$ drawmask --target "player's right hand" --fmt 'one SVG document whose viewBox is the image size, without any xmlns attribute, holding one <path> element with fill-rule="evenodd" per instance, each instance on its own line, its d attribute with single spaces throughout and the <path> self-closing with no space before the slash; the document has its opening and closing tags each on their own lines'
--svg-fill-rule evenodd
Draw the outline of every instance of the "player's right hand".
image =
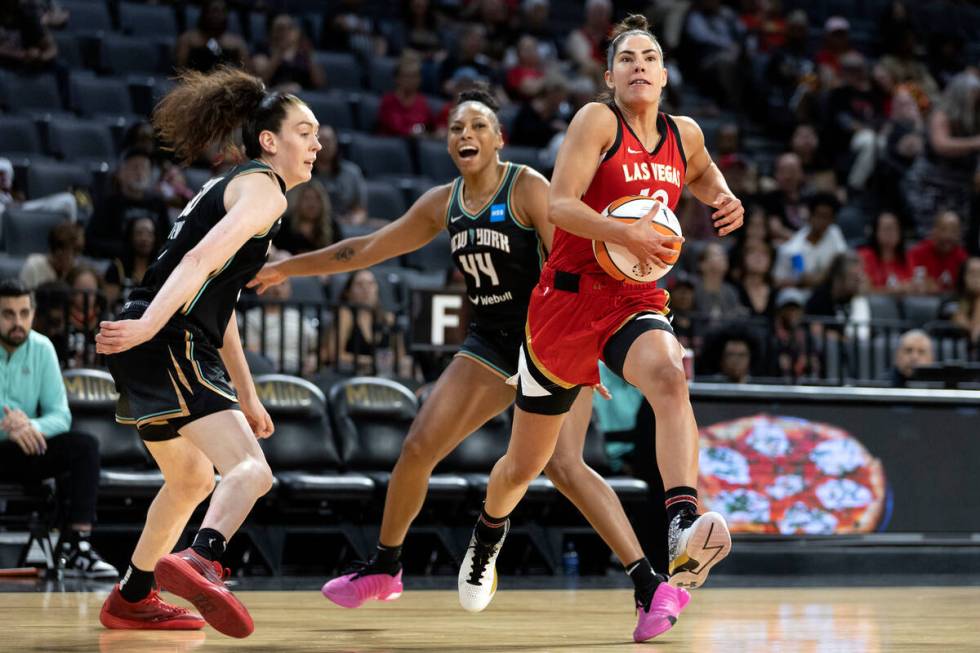
<svg viewBox="0 0 980 653">
<path fill-rule="evenodd" d="M 260 270 L 252 280 L 247 283 L 247 287 L 252 288 L 257 287 L 258 294 L 262 294 L 270 287 L 283 283 L 288 278 L 278 268 L 277 263 L 266 263 Z"/>
<path fill-rule="evenodd" d="M 676 250 L 672 249 L 670 245 L 684 243 L 684 238 L 680 236 L 671 236 L 662 234 L 652 227 L 655 218 L 661 209 L 661 201 L 655 201 L 648 213 L 630 225 L 624 230 L 625 234 L 623 245 L 641 261 L 664 269 L 669 265 L 663 260 L 673 258 L 676 254 Z"/>
</svg>

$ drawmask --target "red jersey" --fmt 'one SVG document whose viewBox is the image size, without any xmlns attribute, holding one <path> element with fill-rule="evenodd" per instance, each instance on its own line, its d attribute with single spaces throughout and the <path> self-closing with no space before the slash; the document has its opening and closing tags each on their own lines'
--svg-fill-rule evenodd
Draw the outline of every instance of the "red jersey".
<svg viewBox="0 0 980 653">
<path fill-rule="evenodd" d="M 672 117 L 662 112 L 658 115 L 657 124 L 660 138 L 653 150 L 648 152 L 615 105 L 610 103 L 610 108 L 617 116 L 617 133 L 614 143 L 604 155 L 590 185 L 582 198 L 583 202 L 600 214 L 614 200 L 630 195 L 642 195 L 658 199 L 672 210 L 676 208 L 684 183 L 686 172 L 686 160 L 678 128 Z M 591 273 L 604 274 L 593 256 L 592 240 L 574 235 L 556 226 L 552 251 L 547 262 L 547 267 L 574 273 Z"/>
</svg>

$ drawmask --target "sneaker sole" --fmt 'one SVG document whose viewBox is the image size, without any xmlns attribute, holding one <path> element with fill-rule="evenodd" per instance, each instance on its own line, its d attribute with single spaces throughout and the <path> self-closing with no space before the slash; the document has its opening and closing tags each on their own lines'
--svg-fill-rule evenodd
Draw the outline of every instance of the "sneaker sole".
<svg viewBox="0 0 980 653">
<path fill-rule="evenodd" d="M 206 624 L 204 620 L 180 620 L 150 621 L 122 618 L 103 610 L 100 614 L 100 622 L 105 628 L 113 630 L 169 630 L 192 631 L 203 629 Z"/>
<path fill-rule="evenodd" d="M 678 587 L 690 589 L 698 588 L 706 581 L 712 567 L 725 558 L 731 551 L 731 537 L 723 517 L 717 513 L 706 513 L 697 520 L 688 539 L 685 551 L 672 561 L 669 568 L 670 584 Z"/>
<path fill-rule="evenodd" d="M 223 634 L 238 638 L 245 638 L 254 631 L 254 623 L 245 606 L 224 586 L 218 586 L 205 579 L 186 561 L 174 555 L 169 555 L 160 559 L 154 569 L 155 577 L 160 588 L 171 592 L 192 603 L 199 613 L 210 625 Z"/>
<path fill-rule="evenodd" d="M 325 585 L 321 590 L 322 595 L 333 603 L 343 608 L 354 609 L 361 607 L 370 600 L 375 600 L 385 602 L 394 601 L 402 596 L 402 591 L 396 591 L 382 597 L 369 597 L 362 600 L 355 596 L 352 596 L 331 590 Z"/>
</svg>

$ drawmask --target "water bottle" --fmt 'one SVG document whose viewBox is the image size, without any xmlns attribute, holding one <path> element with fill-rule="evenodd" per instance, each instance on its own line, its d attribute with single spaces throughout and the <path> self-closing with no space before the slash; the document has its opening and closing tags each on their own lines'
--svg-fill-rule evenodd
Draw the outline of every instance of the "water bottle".
<svg viewBox="0 0 980 653">
<path fill-rule="evenodd" d="M 573 542 L 569 541 L 566 546 L 565 551 L 562 556 L 563 573 L 567 576 L 577 576 L 579 572 L 579 558 Z"/>
</svg>

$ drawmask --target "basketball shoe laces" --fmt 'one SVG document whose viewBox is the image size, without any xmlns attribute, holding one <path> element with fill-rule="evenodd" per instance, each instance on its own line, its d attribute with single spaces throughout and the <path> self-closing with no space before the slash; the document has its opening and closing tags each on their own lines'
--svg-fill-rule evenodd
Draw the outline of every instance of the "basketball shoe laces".
<svg viewBox="0 0 980 653">
<path fill-rule="evenodd" d="M 470 584 L 479 586 L 482 582 L 480 580 L 484 574 L 496 544 L 485 544 L 480 542 L 478 538 L 474 538 L 475 542 L 473 548 L 473 561 L 470 575 L 467 581 Z"/>
</svg>

